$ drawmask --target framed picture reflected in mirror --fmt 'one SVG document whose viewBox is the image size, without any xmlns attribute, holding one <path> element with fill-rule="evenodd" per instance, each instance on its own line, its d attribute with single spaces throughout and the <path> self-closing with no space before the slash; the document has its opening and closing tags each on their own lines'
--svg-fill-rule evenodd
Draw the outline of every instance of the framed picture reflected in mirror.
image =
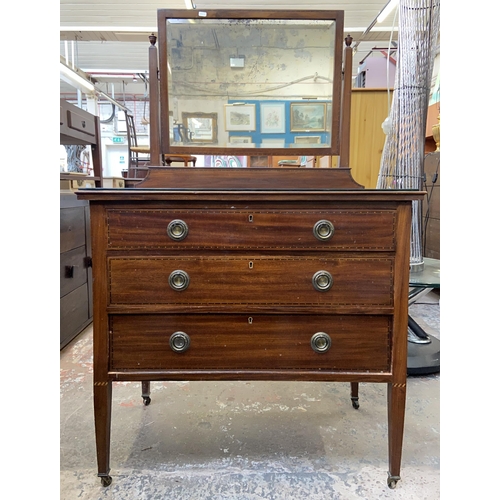
<svg viewBox="0 0 500 500">
<path fill-rule="evenodd" d="M 217 117 L 217 113 L 186 112 L 182 112 L 182 121 L 188 135 L 190 143 L 205 143 L 214 144 L 218 142 Z"/>
<path fill-rule="evenodd" d="M 235 103 L 233 104 L 228 104 L 224 105 L 225 113 L 225 131 L 256 131 L 256 119 L 255 104 L 243 104 Z"/>
<path fill-rule="evenodd" d="M 291 124 L 291 132 L 326 131 L 326 103 L 311 103 L 290 103 L 291 109 L 290 108 Z"/>
</svg>

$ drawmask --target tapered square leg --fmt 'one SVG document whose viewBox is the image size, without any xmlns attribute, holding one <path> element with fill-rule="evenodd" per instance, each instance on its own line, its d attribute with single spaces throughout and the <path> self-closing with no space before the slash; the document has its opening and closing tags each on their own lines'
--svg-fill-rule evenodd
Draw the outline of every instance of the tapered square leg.
<svg viewBox="0 0 500 500">
<path fill-rule="evenodd" d="M 353 408 L 358 409 L 359 409 L 359 397 L 358 393 L 359 389 L 359 383 L 357 382 L 352 382 L 350 383 L 351 389 L 351 400 Z"/>
<path fill-rule="evenodd" d="M 105 486 L 111 485 L 111 478 L 109 475 L 110 469 L 109 465 L 110 459 L 110 440 L 111 420 L 112 382 L 102 382 L 94 381 L 94 413 L 96 440 L 97 461 L 98 469 L 98 475 L 101 479 L 101 483 Z"/>
<path fill-rule="evenodd" d="M 148 406 L 151 402 L 150 393 L 150 381 L 142 381 L 142 396 L 144 405 Z"/>
<path fill-rule="evenodd" d="M 388 433 L 389 455 L 389 471 L 388 484 L 390 488 L 394 488 L 400 479 L 400 475 L 402 452 L 404 428 L 404 422 L 406 398 L 406 383 L 389 383 L 387 388 L 388 408 Z"/>
</svg>

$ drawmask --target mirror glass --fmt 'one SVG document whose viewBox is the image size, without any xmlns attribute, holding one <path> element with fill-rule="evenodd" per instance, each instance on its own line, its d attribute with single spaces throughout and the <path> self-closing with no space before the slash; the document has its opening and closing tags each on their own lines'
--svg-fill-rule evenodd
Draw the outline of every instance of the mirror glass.
<svg viewBox="0 0 500 500">
<path fill-rule="evenodd" d="M 174 152 L 187 152 L 194 148 L 201 153 L 227 153 L 228 149 L 258 149 L 261 154 L 283 153 L 293 155 L 317 149 L 317 154 L 337 154 L 340 113 L 340 89 L 341 47 L 336 47 L 338 22 L 334 19 L 262 19 L 180 18 L 165 18 L 164 42 L 160 36 L 160 81 L 162 100 L 162 123 L 168 123 L 168 130 L 162 125 L 163 150 Z"/>
</svg>

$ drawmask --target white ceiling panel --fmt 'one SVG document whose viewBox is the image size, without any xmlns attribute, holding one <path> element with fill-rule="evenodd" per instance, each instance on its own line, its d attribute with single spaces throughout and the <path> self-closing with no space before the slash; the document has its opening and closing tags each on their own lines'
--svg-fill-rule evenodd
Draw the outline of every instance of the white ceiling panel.
<svg viewBox="0 0 500 500">
<path fill-rule="evenodd" d="M 157 8 L 185 9 L 185 0 L 152 0 L 138 3 L 137 0 L 60 0 L 60 54 L 68 60 L 70 64 L 90 73 L 103 73 L 107 71 L 133 72 L 147 72 L 148 60 L 149 34 L 157 32 Z M 372 48 L 388 45 L 390 39 L 397 40 L 397 30 L 391 34 L 394 16 L 390 16 L 384 23 L 378 24 L 362 39 L 362 34 L 374 21 L 388 0 L 371 0 L 335 2 L 327 0 L 317 0 L 307 4 L 304 0 L 202 0 L 198 2 L 193 0 L 197 10 L 228 9 L 344 10 L 345 14 L 344 26 L 346 35 L 350 34 L 354 39 L 356 50 L 353 63 L 353 75 L 357 72 L 358 63 L 369 54 Z M 96 75 L 98 82 L 107 80 Z"/>
</svg>

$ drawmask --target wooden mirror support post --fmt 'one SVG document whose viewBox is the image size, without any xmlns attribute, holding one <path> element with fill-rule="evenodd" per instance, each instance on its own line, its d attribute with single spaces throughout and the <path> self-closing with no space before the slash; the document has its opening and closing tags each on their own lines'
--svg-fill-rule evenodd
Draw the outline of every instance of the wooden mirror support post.
<svg viewBox="0 0 500 500">
<path fill-rule="evenodd" d="M 151 165 L 162 165 L 161 157 L 160 136 L 159 98 L 158 52 L 156 46 L 157 38 L 153 33 L 149 37 L 150 42 L 149 53 L 149 70 L 150 92 L 150 161 Z"/>
<path fill-rule="evenodd" d="M 339 162 L 339 168 L 349 168 L 350 152 L 350 125 L 351 105 L 352 83 L 351 74 L 352 76 L 352 48 L 351 46 L 353 39 L 350 35 L 346 35 L 345 42 L 346 46 L 344 52 L 343 86 L 341 116 L 341 138 Z"/>
</svg>

